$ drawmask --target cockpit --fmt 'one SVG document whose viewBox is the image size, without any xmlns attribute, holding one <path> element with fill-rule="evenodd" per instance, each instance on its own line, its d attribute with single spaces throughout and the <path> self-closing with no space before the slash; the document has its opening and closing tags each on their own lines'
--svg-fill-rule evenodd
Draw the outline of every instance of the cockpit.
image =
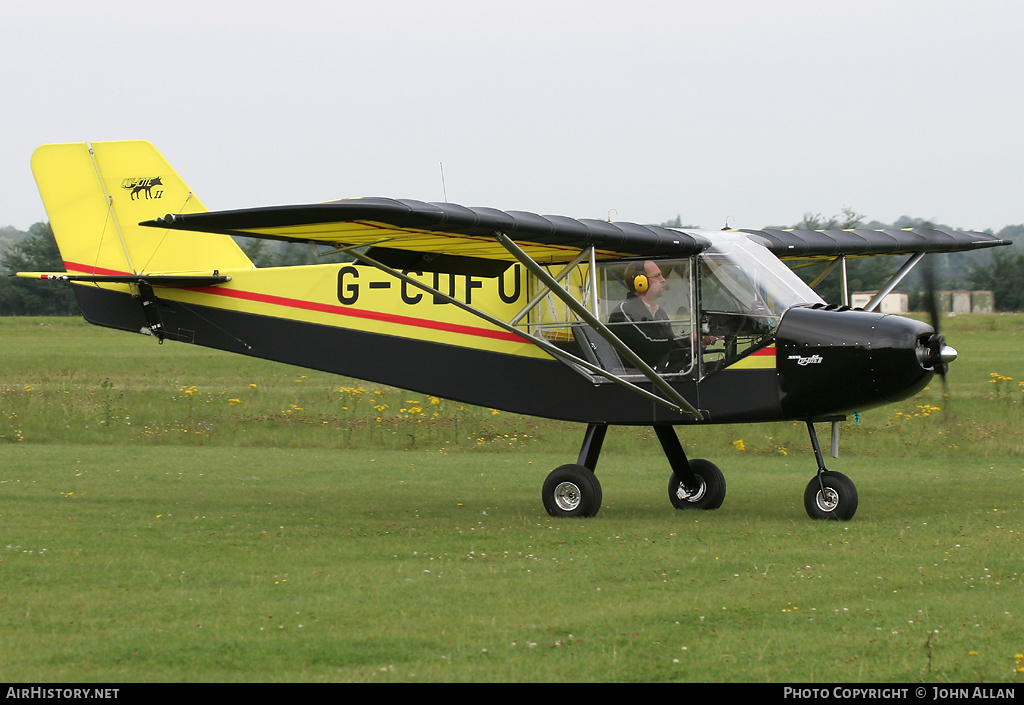
<svg viewBox="0 0 1024 705">
<path fill-rule="evenodd" d="M 534 292 L 536 304 L 529 317 L 531 332 L 554 343 L 563 350 L 619 377 L 644 376 L 639 364 L 645 364 L 662 378 L 690 377 L 703 378 L 768 345 L 785 311 L 793 305 L 822 303 L 822 299 L 774 255 L 742 234 L 716 232 L 709 237 L 713 244 L 697 256 L 667 260 L 627 260 L 577 263 L 558 274 L 564 287 L 613 333 L 619 344 L 584 321 L 558 298 L 543 291 Z"/>
</svg>

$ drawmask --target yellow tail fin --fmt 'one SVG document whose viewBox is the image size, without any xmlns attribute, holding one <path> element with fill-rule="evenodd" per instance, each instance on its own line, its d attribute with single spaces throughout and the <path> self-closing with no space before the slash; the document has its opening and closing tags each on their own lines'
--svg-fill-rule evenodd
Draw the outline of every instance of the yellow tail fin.
<svg viewBox="0 0 1024 705">
<path fill-rule="evenodd" d="M 136 274 L 179 273 L 251 268 L 252 262 L 231 238 L 225 235 L 164 231 L 159 229 L 138 227 L 138 223 L 171 213 L 193 213 L 207 211 L 205 207 L 152 144 L 144 141 L 111 142 L 52 144 L 39 147 L 32 156 L 32 169 L 65 266 L 69 272 L 88 274 Z"/>
</svg>

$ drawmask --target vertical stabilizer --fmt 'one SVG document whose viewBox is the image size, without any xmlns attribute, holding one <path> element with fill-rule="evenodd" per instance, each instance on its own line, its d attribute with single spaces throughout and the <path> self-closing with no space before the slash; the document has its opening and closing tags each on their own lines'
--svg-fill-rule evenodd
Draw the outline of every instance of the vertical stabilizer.
<svg viewBox="0 0 1024 705">
<path fill-rule="evenodd" d="M 32 169 L 65 266 L 68 272 L 86 274 L 148 274 L 194 272 L 251 268 L 252 262 L 229 236 L 201 233 L 176 232 L 139 227 L 137 223 L 172 213 L 193 213 L 207 211 L 205 207 L 152 144 L 144 141 L 111 142 L 52 144 L 39 147 L 32 156 Z"/>
</svg>

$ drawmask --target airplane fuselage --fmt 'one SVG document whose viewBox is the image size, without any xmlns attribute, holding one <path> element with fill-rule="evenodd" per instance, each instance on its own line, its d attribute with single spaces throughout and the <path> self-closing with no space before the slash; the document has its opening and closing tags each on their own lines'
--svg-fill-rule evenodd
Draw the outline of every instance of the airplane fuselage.
<svg viewBox="0 0 1024 705">
<path fill-rule="evenodd" d="M 553 358 L 522 337 L 489 326 L 440 299 L 367 266 L 343 264 L 231 272 L 231 283 L 199 288 L 161 288 L 155 306 L 166 338 L 380 383 L 505 411 L 580 422 L 619 425 L 682 424 L 693 420 L 619 386 L 585 374 Z M 704 414 L 704 423 L 730 423 L 823 418 L 862 410 L 912 395 L 926 385 L 932 373 L 918 362 L 917 350 L 932 329 L 925 324 L 897 316 L 845 309 L 797 306 L 784 312 L 776 330 L 747 353 L 718 370 L 694 364 L 688 373 L 670 376 L 670 384 Z M 434 288 L 464 300 L 494 316 L 508 318 L 525 305 L 532 288 L 527 275 L 516 265 L 497 278 L 411 272 Z M 119 287 L 74 286 L 86 319 L 94 324 L 138 332 L 151 326 L 139 298 Z M 642 378 L 635 384 L 652 389 Z"/>
</svg>

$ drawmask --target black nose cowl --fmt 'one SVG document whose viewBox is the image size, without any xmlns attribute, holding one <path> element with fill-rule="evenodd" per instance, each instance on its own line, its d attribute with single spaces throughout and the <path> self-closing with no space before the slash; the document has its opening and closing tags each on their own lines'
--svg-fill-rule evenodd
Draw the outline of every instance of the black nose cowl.
<svg viewBox="0 0 1024 705">
<path fill-rule="evenodd" d="M 942 374 L 956 354 L 928 324 L 898 316 L 832 306 L 794 307 L 786 312 L 778 328 L 777 343 L 777 366 L 781 407 L 786 417 L 802 419 L 818 418 L 861 411 L 903 399 L 920 391 L 936 372 Z"/>
</svg>

